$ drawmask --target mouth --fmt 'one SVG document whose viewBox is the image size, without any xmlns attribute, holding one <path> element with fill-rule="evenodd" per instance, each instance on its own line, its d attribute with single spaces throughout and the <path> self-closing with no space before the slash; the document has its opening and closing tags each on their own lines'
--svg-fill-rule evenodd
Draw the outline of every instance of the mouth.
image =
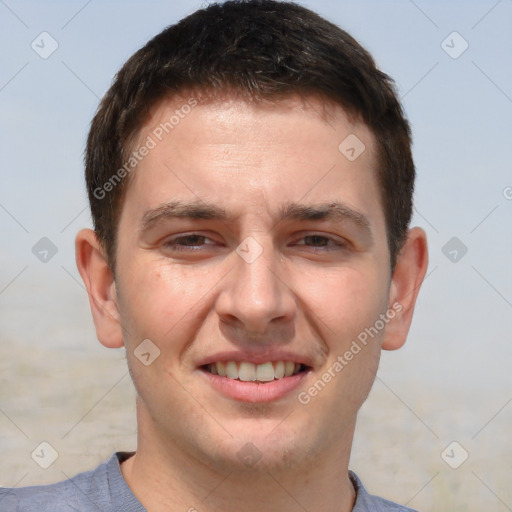
<svg viewBox="0 0 512 512">
<path fill-rule="evenodd" d="M 244 361 L 240 362 L 234 361 L 219 361 L 214 363 L 203 365 L 202 369 L 210 374 L 244 382 L 254 382 L 265 383 L 293 376 L 308 369 L 306 365 L 289 361 L 266 362 L 261 364 L 256 364 Z"/>
<path fill-rule="evenodd" d="M 199 369 L 206 376 L 212 387 L 227 397 L 239 401 L 255 403 L 272 401 L 283 397 L 298 387 L 301 382 L 313 368 L 301 363 L 283 360 L 277 361 L 270 361 L 257 364 L 247 361 L 230 361 L 218 361 L 202 365 Z"/>
</svg>

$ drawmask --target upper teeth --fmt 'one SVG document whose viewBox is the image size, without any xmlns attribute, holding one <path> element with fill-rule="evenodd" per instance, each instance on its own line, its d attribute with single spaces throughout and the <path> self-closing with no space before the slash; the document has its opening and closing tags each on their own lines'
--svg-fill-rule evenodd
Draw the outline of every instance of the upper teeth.
<svg viewBox="0 0 512 512">
<path fill-rule="evenodd" d="M 241 381 L 254 381 L 267 382 L 285 377 L 288 377 L 300 371 L 302 365 L 289 361 L 267 362 L 258 365 L 248 362 L 238 362 L 232 361 L 222 362 L 221 361 L 208 365 L 208 370 L 213 374 L 232 379 L 237 379 Z"/>
</svg>

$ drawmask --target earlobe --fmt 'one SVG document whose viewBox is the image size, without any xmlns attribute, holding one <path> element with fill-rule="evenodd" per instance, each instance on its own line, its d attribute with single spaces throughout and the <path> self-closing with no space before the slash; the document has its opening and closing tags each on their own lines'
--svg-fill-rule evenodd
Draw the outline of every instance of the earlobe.
<svg viewBox="0 0 512 512">
<path fill-rule="evenodd" d="M 409 230 L 406 242 L 398 256 L 390 287 L 389 302 L 389 308 L 394 309 L 396 314 L 386 327 L 382 348 L 386 350 L 396 350 L 404 345 L 411 323 L 417 296 L 428 266 L 428 253 L 426 235 L 422 229 L 417 227 Z"/>
<path fill-rule="evenodd" d="M 77 267 L 86 287 L 98 339 L 105 346 L 111 348 L 118 348 L 124 345 L 118 305 L 115 281 L 103 249 L 94 232 L 89 229 L 83 229 L 78 234 L 75 241 L 76 261 Z"/>
</svg>

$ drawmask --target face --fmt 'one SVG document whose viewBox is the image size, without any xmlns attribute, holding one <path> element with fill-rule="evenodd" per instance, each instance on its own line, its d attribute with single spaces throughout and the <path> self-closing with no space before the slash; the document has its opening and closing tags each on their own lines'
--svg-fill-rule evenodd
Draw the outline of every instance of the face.
<svg viewBox="0 0 512 512">
<path fill-rule="evenodd" d="M 116 296 L 130 371 L 138 392 L 138 420 L 143 442 L 178 448 L 193 457 L 224 468 L 242 464 L 244 456 L 260 458 L 265 467 L 304 464 L 336 446 L 349 446 L 357 413 L 373 382 L 385 329 L 375 327 L 391 321 L 390 266 L 383 210 L 376 179 L 375 139 L 365 125 L 350 122 L 340 107 L 330 107 L 329 119 L 321 114 L 325 105 L 319 100 L 291 98 L 268 107 L 235 99 L 194 104 L 186 97 L 160 103 L 139 135 L 139 144 L 153 145 L 139 163 L 127 191 L 119 224 L 116 275 Z M 354 160 L 354 143 L 353 134 L 366 146 L 363 152 Z M 174 116 L 173 124 L 166 134 L 161 127 Z M 349 146 L 339 145 L 352 133 Z"/>
</svg>

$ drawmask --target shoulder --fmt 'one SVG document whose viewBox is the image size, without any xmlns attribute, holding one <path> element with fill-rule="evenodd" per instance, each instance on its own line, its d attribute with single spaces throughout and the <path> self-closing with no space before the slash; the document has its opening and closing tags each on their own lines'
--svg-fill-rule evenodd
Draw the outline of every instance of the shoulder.
<svg viewBox="0 0 512 512">
<path fill-rule="evenodd" d="M 85 512 L 112 509 L 112 486 L 116 484 L 116 472 L 120 475 L 118 454 L 114 454 L 109 461 L 102 464 L 92 471 L 81 473 L 67 480 L 49 485 L 24 487 L 12 489 L 0 488 L 0 512 L 57 512 Z"/>
<path fill-rule="evenodd" d="M 361 481 L 356 474 L 351 471 L 350 470 L 349 475 L 357 494 L 356 502 L 353 509 L 353 512 L 417 512 L 417 511 L 382 498 L 368 494 Z"/>
</svg>

